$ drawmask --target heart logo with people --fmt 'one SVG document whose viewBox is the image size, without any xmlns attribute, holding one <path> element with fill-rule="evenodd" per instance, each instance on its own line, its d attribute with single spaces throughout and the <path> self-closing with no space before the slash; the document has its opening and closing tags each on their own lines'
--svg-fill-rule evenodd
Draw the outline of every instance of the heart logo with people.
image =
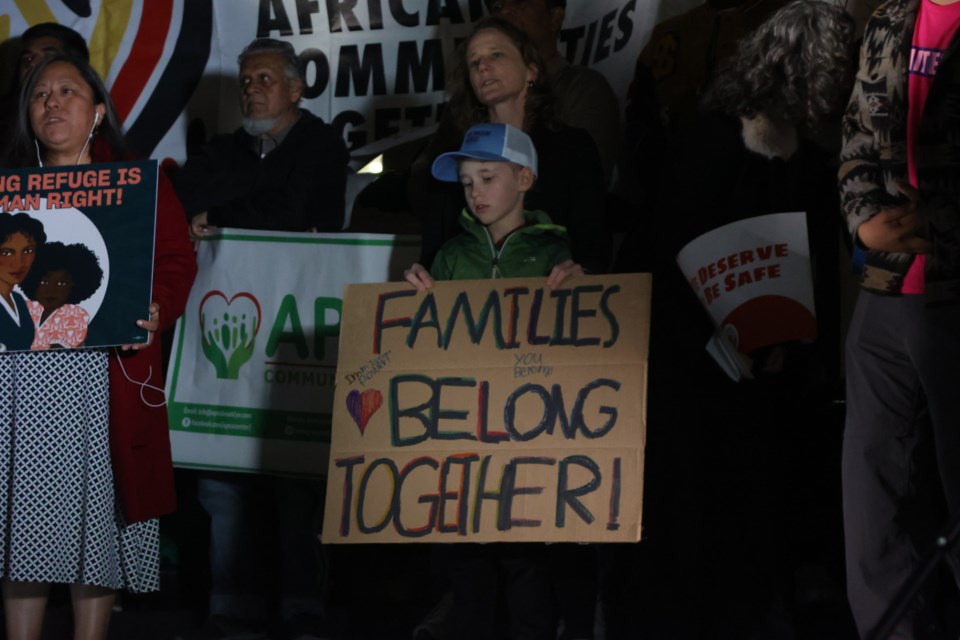
<svg viewBox="0 0 960 640">
<path fill-rule="evenodd" d="M 229 298 L 223 292 L 217 290 L 206 293 L 199 306 L 199 314 L 201 345 L 204 355 L 214 366 L 218 379 L 237 379 L 241 368 L 253 355 L 256 337 L 261 325 L 261 308 L 257 299 L 249 292 L 240 292 Z"/>
</svg>

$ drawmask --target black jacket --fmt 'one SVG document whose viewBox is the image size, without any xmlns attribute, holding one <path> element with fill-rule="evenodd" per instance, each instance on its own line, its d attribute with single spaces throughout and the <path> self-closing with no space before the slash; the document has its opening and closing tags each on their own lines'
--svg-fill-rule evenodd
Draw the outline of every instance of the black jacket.
<svg viewBox="0 0 960 640">
<path fill-rule="evenodd" d="M 205 211 L 212 226 L 267 230 L 335 232 L 341 230 L 344 220 L 344 199 L 349 155 L 342 139 L 335 129 L 307 111 L 301 109 L 301 116 L 289 131 L 279 146 L 261 159 L 255 149 L 255 139 L 242 129 L 214 137 L 197 156 L 191 157 L 175 176 L 174 184 L 188 218 Z"/>
</svg>

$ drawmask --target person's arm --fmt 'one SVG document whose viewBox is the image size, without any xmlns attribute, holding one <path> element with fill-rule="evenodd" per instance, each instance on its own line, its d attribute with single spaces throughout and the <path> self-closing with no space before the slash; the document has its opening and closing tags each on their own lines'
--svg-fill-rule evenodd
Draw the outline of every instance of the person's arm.
<svg viewBox="0 0 960 640">
<path fill-rule="evenodd" d="M 144 318 L 137 320 L 137 326 L 148 331 L 146 342 L 121 345 L 123 351 L 140 351 L 152 346 L 159 333 L 171 327 L 183 313 L 197 270 L 197 265 L 183 209 L 170 182 L 161 171 L 158 180 L 157 203 L 154 248 L 152 299 Z"/>
<path fill-rule="evenodd" d="M 419 291 L 425 291 L 433 286 L 433 280 L 429 272 L 423 266 L 418 263 L 414 263 L 410 268 L 404 271 L 404 279 L 411 284 Z"/>
<path fill-rule="evenodd" d="M 553 220 L 565 226 L 570 239 L 572 259 L 581 265 L 585 271 L 592 273 L 603 273 L 608 271 L 612 253 L 610 237 L 604 225 L 606 198 L 601 160 L 595 145 L 587 132 L 581 129 L 566 128 L 563 132 L 563 145 L 554 151 L 563 154 L 562 162 L 565 168 L 559 172 L 562 176 L 560 184 L 554 179 L 542 186 L 547 189 L 558 189 L 559 193 L 551 194 L 551 199 L 562 198 L 562 207 L 566 209 L 562 216 L 546 209 Z"/>
<path fill-rule="evenodd" d="M 458 215 L 464 204 L 462 192 L 458 193 L 459 185 L 454 186 L 435 180 L 432 175 L 432 164 L 438 155 L 458 148 L 462 135 L 455 125 L 449 111 L 445 111 L 436 131 L 412 162 L 407 180 L 407 199 L 412 213 L 418 217 L 421 223 L 421 253 L 419 263 L 431 269 L 437 252 L 443 244 L 458 232 Z"/>
<path fill-rule="evenodd" d="M 923 219 L 918 211 L 919 195 L 912 187 L 901 186 L 900 191 L 909 198 L 906 204 L 883 209 L 857 227 L 856 243 L 868 249 L 894 253 L 923 253 L 930 250 L 930 242 L 921 236 L 925 225 Z"/>
<path fill-rule="evenodd" d="M 887 193 L 880 163 L 878 138 L 865 89 L 862 74 L 858 72 L 849 102 L 842 119 L 842 147 L 840 155 L 841 164 L 838 175 L 842 211 L 854 242 L 863 248 L 869 248 L 859 234 L 859 227 L 872 219 L 883 209 L 891 209 L 898 204 L 893 196 Z M 861 49 L 859 64 L 862 71 L 868 63 L 866 49 Z M 880 226 L 878 221 L 871 226 Z M 873 237 L 868 233 L 868 239 Z"/>
<path fill-rule="evenodd" d="M 198 154 L 190 156 L 184 165 L 174 175 L 173 186 L 188 221 L 215 206 L 221 206 L 232 200 L 242 197 L 252 182 L 251 177 L 239 171 L 240 163 L 237 156 L 242 150 L 236 144 L 234 136 L 217 136 L 204 146 Z"/>
<path fill-rule="evenodd" d="M 551 291 L 558 288 L 570 277 L 584 274 L 582 267 L 571 259 L 567 258 L 554 266 L 547 278 L 547 284 Z"/>
<path fill-rule="evenodd" d="M 858 73 L 850 100 L 843 119 L 843 144 L 840 157 L 839 184 L 842 207 L 853 242 L 861 248 L 892 253 L 921 253 L 929 250 L 929 243 L 922 236 L 924 224 L 918 212 L 919 196 L 909 185 L 899 185 L 900 199 L 887 192 L 880 164 L 878 138 L 864 86 L 864 78 Z M 866 63 L 865 52 L 861 51 L 861 70 Z"/>
<path fill-rule="evenodd" d="M 319 175 L 314 174 L 312 183 L 314 187 L 313 201 L 305 204 L 312 212 L 313 224 L 308 228 L 318 232 L 339 232 L 344 228 L 346 213 L 345 204 L 350 155 L 342 136 L 332 126 L 326 126 L 323 133 L 324 143 L 323 148 L 314 150 Z"/>
<path fill-rule="evenodd" d="M 169 180 L 161 172 L 158 183 L 157 214 L 154 260 L 153 291 L 153 301 L 159 305 L 159 330 L 164 330 L 172 326 L 183 313 L 197 270 L 195 255 L 190 241 L 185 218 L 181 205 Z"/>
<path fill-rule="evenodd" d="M 618 158 L 623 138 L 619 100 L 605 77 L 600 73 L 588 68 L 571 67 L 566 68 L 568 73 L 572 70 L 579 71 L 568 90 L 564 91 L 562 85 L 556 88 L 564 94 L 558 97 L 558 101 L 562 107 L 561 119 L 568 126 L 585 129 L 594 141 L 602 163 L 605 189 L 610 186 L 614 168 Z"/>
<path fill-rule="evenodd" d="M 432 175 L 432 165 L 437 156 L 443 153 L 457 148 L 462 137 L 462 133 L 457 128 L 449 111 L 444 111 L 436 131 L 426 141 L 425 145 L 412 160 L 407 181 L 407 199 L 412 212 L 418 215 L 430 206 L 429 193 L 435 184 L 435 180 Z"/>
</svg>

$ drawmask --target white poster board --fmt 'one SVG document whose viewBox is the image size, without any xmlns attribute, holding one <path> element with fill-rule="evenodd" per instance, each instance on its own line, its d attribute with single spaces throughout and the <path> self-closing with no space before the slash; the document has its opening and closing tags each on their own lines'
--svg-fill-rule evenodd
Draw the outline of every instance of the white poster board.
<svg viewBox="0 0 960 640">
<path fill-rule="evenodd" d="M 747 355 L 760 348 L 789 341 L 812 340 L 816 337 L 816 317 L 806 216 L 802 211 L 766 215 L 733 222 L 704 234 L 687 244 L 676 257 L 679 266 L 717 328 L 718 334 L 707 347 L 715 357 L 724 352 L 735 364 L 736 352 Z M 730 373 L 727 366 L 718 359 L 718 363 Z"/>
<path fill-rule="evenodd" d="M 327 463 L 343 287 L 352 282 L 379 282 L 399 278 L 401 271 L 415 261 L 419 253 L 419 239 L 369 234 L 321 234 L 226 230 L 200 243 L 198 253 L 199 272 L 182 319 L 178 322 L 167 382 L 168 406 L 174 461 L 178 466 L 237 471 L 313 475 L 323 475 Z"/>
</svg>

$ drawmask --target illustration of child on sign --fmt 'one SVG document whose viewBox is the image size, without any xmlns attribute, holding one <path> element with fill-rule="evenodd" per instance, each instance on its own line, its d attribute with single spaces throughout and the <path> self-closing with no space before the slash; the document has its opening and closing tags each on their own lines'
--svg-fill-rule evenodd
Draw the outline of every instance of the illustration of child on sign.
<svg viewBox="0 0 960 640">
<path fill-rule="evenodd" d="M 78 304 L 89 298 L 99 289 L 103 279 L 103 272 L 96 254 L 85 245 L 80 243 L 66 245 L 60 242 L 49 242 L 39 251 L 33 268 L 20 286 L 29 299 L 27 305 L 35 327 L 35 334 L 31 350 L 42 350 L 56 348 L 76 348 L 84 345 L 91 314 Z"/>
</svg>

